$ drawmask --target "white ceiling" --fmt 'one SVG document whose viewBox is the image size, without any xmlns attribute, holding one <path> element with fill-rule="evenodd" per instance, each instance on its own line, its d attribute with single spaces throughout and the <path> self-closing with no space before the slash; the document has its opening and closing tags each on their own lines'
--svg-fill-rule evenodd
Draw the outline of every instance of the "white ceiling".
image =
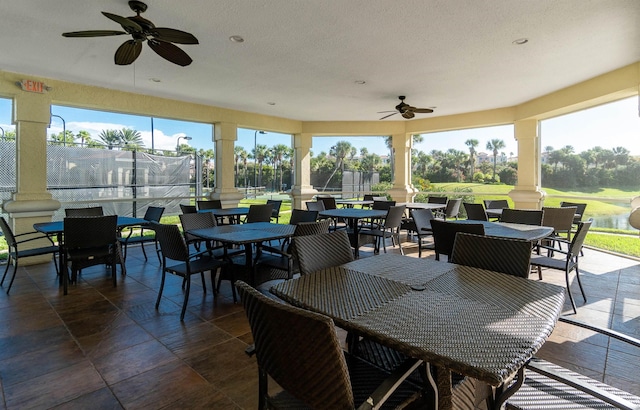
<svg viewBox="0 0 640 410">
<path fill-rule="evenodd" d="M 116 49 L 128 37 L 64 38 L 62 32 L 99 29 L 118 30 L 121 26 L 99 13 L 104 11 L 123 16 L 133 15 L 125 0 L 2 0 L 0 19 L 0 69 L 227 108 L 306 121 L 343 120 L 377 120 L 398 103 L 397 95 L 406 95 L 408 104 L 418 107 L 437 107 L 434 114 L 416 114 L 416 118 L 454 114 L 515 105 L 640 60 L 640 0 L 349 0 L 148 0 L 147 18 L 157 26 L 175 28 L 195 34 L 201 44 L 179 46 L 195 60 L 189 67 L 179 67 L 161 58 L 146 45 L 137 61 L 131 66 L 116 66 L 112 61 Z M 239 45 L 228 40 L 231 35 L 241 35 L 246 41 Z M 520 37 L 530 41 L 520 47 L 511 43 Z M 405 121 L 398 114 L 384 121 Z"/>
</svg>

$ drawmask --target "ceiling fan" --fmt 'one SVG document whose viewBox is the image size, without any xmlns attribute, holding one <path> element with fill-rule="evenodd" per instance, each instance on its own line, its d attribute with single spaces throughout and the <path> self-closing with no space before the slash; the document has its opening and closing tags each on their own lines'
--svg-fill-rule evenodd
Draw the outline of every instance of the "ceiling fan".
<svg viewBox="0 0 640 410">
<path fill-rule="evenodd" d="M 406 119 L 410 119 L 415 117 L 415 113 L 433 113 L 433 109 L 429 108 L 417 108 L 409 105 L 404 102 L 405 96 L 399 96 L 398 98 L 402 101 L 397 105 L 395 107 L 396 111 L 383 111 L 377 113 L 384 113 L 391 112 L 391 114 L 385 116 L 379 119 L 382 120 L 399 113 Z"/>
<path fill-rule="evenodd" d="M 117 50 L 114 57 L 116 65 L 128 65 L 134 62 L 140 54 L 142 47 L 142 43 L 146 40 L 151 49 L 160 56 L 177 65 L 184 66 L 191 64 L 192 60 L 186 52 L 171 43 L 186 44 L 199 44 L 197 38 L 191 34 L 183 31 L 169 28 L 157 27 L 150 21 L 139 15 L 147 10 L 147 5 L 141 1 L 128 1 L 129 7 L 135 12 L 137 16 L 125 17 L 106 12 L 101 12 L 104 16 L 120 24 L 125 31 L 109 30 L 96 30 L 69 32 L 63 33 L 63 37 L 96 37 L 129 34 L 133 37 L 121 45 Z"/>
</svg>

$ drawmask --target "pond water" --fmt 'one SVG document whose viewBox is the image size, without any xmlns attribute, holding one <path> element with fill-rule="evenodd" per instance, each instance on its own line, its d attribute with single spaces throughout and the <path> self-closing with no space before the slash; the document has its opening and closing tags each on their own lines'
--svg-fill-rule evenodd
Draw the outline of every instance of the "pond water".
<svg viewBox="0 0 640 410">
<path fill-rule="evenodd" d="M 632 227 L 629 223 L 629 213 L 614 215 L 593 217 L 593 223 L 592 227 L 605 228 L 619 229 L 626 230 L 631 230 L 635 231 L 636 229 Z"/>
</svg>

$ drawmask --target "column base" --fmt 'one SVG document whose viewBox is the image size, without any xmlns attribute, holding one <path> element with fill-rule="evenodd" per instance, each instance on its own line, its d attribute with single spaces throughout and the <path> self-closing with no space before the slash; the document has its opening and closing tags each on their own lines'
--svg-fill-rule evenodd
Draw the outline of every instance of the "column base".
<svg viewBox="0 0 640 410">
<path fill-rule="evenodd" d="M 513 201 L 516 208 L 525 209 L 541 209 L 543 205 L 546 193 L 538 188 L 533 188 L 531 189 L 515 189 L 509 192 L 509 196 Z"/>
<path fill-rule="evenodd" d="M 238 207 L 239 202 L 244 198 L 244 194 L 238 190 L 234 190 L 226 192 L 218 192 L 214 190 L 209 196 L 212 199 L 219 199 L 221 202 L 223 208 L 229 208 Z"/>
<path fill-rule="evenodd" d="M 293 186 L 291 190 L 292 202 L 292 209 L 306 209 L 305 203 L 311 200 L 319 192 L 311 186 Z"/>
</svg>

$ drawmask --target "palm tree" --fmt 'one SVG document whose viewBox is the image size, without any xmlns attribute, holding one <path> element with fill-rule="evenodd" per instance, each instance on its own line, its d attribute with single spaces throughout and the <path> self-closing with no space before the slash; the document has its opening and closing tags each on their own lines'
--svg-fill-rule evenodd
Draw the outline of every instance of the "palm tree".
<svg viewBox="0 0 640 410">
<path fill-rule="evenodd" d="M 617 165 L 622 166 L 627 164 L 629 160 L 629 156 L 630 152 L 629 150 L 623 147 L 616 147 L 612 149 L 612 151 L 614 155 L 614 160 Z"/>
<path fill-rule="evenodd" d="M 120 145 L 120 138 L 119 131 L 115 130 L 102 130 L 98 137 L 106 147 L 110 150 Z"/>
<path fill-rule="evenodd" d="M 500 150 L 506 147 L 504 141 L 499 139 L 493 139 L 487 142 L 486 149 L 491 150 L 493 154 L 493 175 L 492 179 L 495 183 L 496 179 L 496 175 L 497 157 Z"/>
<path fill-rule="evenodd" d="M 469 177 L 473 178 L 474 171 L 475 167 L 476 149 L 475 148 L 479 145 L 479 141 L 476 139 L 469 139 L 465 141 L 465 146 L 466 144 L 469 148 Z"/>
<path fill-rule="evenodd" d="M 275 191 L 279 191 L 282 186 L 283 180 L 283 168 L 282 164 L 284 159 L 288 159 L 292 153 L 292 149 L 284 144 L 278 144 L 273 147 L 274 157 L 276 164 L 280 167 L 279 184 Z M 274 174 L 274 179 L 276 177 Z"/>
<path fill-rule="evenodd" d="M 257 163 L 258 169 L 258 178 L 257 185 L 262 185 L 262 176 L 263 172 L 262 166 L 268 154 L 268 148 L 266 145 L 258 144 L 254 150 L 253 149 L 253 154 L 254 162 Z M 255 174 L 255 169 L 254 172 Z"/>
<path fill-rule="evenodd" d="M 347 141 L 338 141 L 335 145 L 331 147 L 330 151 L 330 155 L 335 158 L 335 165 L 333 171 L 327 180 L 323 188 L 323 192 L 325 190 L 338 169 L 342 169 L 344 172 L 344 161 L 345 157 L 351 153 L 351 144 Z"/>
<path fill-rule="evenodd" d="M 234 149 L 235 171 L 235 187 L 239 186 L 238 179 L 239 181 L 239 167 L 240 161 L 244 158 L 242 157 L 246 158 L 247 153 L 245 149 L 243 147 L 239 146 L 235 146 Z"/>
<path fill-rule="evenodd" d="M 133 149 L 135 150 L 144 146 L 144 143 L 140 132 L 136 130 L 128 128 L 124 128 L 119 131 L 119 136 L 120 142 L 125 148 L 130 150 Z"/>
<path fill-rule="evenodd" d="M 468 159 L 467 154 L 462 151 L 453 149 L 449 149 L 447 152 L 447 155 L 453 164 L 454 166 L 454 170 L 456 174 L 457 182 L 460 182 L 461 180 L 460 176 L 462 168 L 462 164 Z"/>
</svg>

